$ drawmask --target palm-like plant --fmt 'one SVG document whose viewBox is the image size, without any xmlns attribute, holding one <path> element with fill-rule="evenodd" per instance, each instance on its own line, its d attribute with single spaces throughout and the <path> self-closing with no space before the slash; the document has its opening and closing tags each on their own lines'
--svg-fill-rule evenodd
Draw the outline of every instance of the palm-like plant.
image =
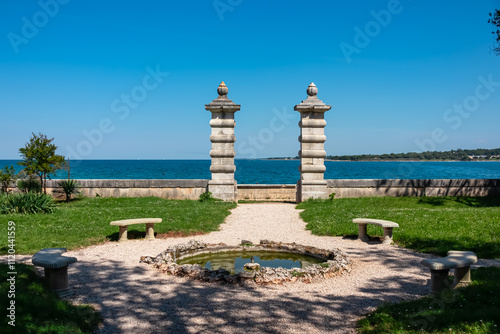
<svg viewBox="0 0 500 334">
<path fill-rule="evenodd" d="M 80 193 L 79 189 L 81 186 L 76 180 L 72 179 L 68 179 L 66 180 L 62 180 L 58 182 L 58 186 L 61 187 L 66 196 L 66 202 L 70 201 L 72 195 Z"/>
</svg>

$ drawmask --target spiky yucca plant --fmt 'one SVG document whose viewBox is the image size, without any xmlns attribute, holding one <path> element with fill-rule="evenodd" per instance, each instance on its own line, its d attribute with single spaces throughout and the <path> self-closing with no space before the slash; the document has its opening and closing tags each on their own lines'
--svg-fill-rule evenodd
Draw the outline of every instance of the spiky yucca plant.
<svg viewBox="0 0 500 334">
<path fill-rule="evenodd" d="M 4 214 L 15 213 L 29 214 L 42 213 L 52 213 L 55 209 L 55 205 L 52 197 L 46 194 L 29 192 L 30 193 L 6 194 L 2 194 L 0 197 L 0 213 Z"/>
<path fill-rule="evenodd" d="M 81 186 L 76 180 L 72 179 L 68 179 L 66 180 L 62 180 L 58 182 L 58 186 L 61 187 L 66 196 L 66 202 L 70 201 L 72 195 L 78 194 L 80 193 L 79 188 L 81 188 Z"/>
</svg>

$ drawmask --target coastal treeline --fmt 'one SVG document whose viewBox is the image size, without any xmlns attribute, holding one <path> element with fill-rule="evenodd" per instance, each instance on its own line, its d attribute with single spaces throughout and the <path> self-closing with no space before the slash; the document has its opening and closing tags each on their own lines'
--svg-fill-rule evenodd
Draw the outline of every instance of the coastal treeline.
<svg viewBox="0 0 500 334">
<path fill-rule="evenodd" d="M 378 161 L 382 160 L 386 161 L 395 160 L 410 160 L 414 161 L 427 160 L 438 160 L 461 161 L 484 160 L 500 160 L 500 148 L 494 149 L 460 149 L 448 151 L 429 151 L 417 153 L 418 152 L 402 153 L 396 153 L 376 155 L 371 154 L 355 155 L 346 155 L 340 156 L 330 155 L 325 158 L 329 160 L 354 161 Z"/>
</svg>

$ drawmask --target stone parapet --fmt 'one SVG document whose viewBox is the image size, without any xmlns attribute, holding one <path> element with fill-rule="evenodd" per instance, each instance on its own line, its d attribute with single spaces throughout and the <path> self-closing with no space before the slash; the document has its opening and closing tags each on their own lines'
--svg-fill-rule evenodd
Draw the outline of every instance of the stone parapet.
<svg viewBox="0 0 500 334">
<path fill-rule="evenodd" d="M 331 179 L 327 181 L 329 194 L 334 193 L 336 198 L 360 197 L 367 197 L 390 196 L 394 197 L 407 196 L 489 196 L 500 195 L 500 179 L 421 179 L 411 180 L 389 179 Z"/>
<path fill-rule="evenodd" d="M 151 196 L 163 198 L 176 199 L 190 199 L 194 200 L 198 199 L 200 195 L 206 192 L 208 185 L 208 180 L 196 179 L 189 179 L 167 180 L 160 179 L 144 180 L 125 179 L 117 180 L 102 180 L 77 180 L 81 186 L 80 190 L 83 197 L 147 197 Z M 58 180 L 47 181 L 47 193 L 54 194 L 54 197 L 62 197 L 60 189 L 57 185 Z"/>
<path fill-rule="evenodd" d="M 327 185 L 327 194 L 335 193 L 335 198 L 360 197 L 371 197 L 388 196 L 392 197 L 413 196 L 500 196 L 500 179 L 450 179 L 404 180 L 394 179 L 390 180 L 382 179 L 329 179 L 324 181 Z M 153 196 L 174 199 L 198 199 L 200 195 L 206 191 L 210 180 L 196 179 L 188 179 L 166 180 L 162 179 L 142 180 L 133 179 L 127 180 L 122 179 L 114 180 L 83 179 L 78 181 L 81 186 L 82 195 L 88 197 L 94 197 L 98 195 L 102 197 L 140 197 Z M 297 186 L 292 184 L 238 184 L 237 200 L 258 201 L 295 202 Z M 57 197 L 61 196 L 60 189 L 57 185 L 58 180 L 47 180 L 47 192 Z M 9 191 L 16 192 L 18 188 L 10 187 Z M 232 180 L 228 180 L 228 185 L 233 186 Z M 221 180 L 221 184 L 225 181 Z"/>
<path fill-rule="evenodd" d="M 240 184 L 236 187 L 238 188 L 238 201 L 260 201 L 267 202 L 265 201 L 274 202 L 296 202 L 296 185 L 290 184 L 279 184 L 275 185 L 267 184 Z"/>
</svg>

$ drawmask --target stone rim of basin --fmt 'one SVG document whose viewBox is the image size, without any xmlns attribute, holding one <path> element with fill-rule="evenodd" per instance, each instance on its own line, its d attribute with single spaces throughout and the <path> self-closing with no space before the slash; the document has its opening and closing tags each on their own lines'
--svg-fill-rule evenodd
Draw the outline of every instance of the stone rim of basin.
<svg viewBox="0 0 500 334">
<path fill-rule="evenodd" d="M 254 283 L 259 284 L 282 284 L 288 282 L 303 282 L 308 283 L 318 279 L 323 279 L 340 275 L 345 272 L 350 272 L 352 263 L 347 253 L 335 248 L 328 250 L 291 243 L 284 243 L 265 240 L 261 240 L 259 244 L 254 244 L 244 239 L 240 245 L 232 246 L 223 243 L 215 244 L 208 244 L 197 241 L 192 241 L 170 247 L 156 256 L 142 256 L 140 262 L 147 263 L 162 272 L 181 277 L 186 277 L 203 281 L 236 284 Z M 199 264 L 188 264 L 180 265 L 176 262 L 183 257 L 210 252 L 220 252 L 233 250 L 254 250 L 295 253 L 323 258 L 326 262 L 319 264 L 315 264 L 302 268 L 295 268 L 289 269 L 264 267 L 256 268 L 252 271 L 240 272 L 232 275 L 228 270 L 221 268 L 214 270 L 205 269 Z"/>
</svg>

